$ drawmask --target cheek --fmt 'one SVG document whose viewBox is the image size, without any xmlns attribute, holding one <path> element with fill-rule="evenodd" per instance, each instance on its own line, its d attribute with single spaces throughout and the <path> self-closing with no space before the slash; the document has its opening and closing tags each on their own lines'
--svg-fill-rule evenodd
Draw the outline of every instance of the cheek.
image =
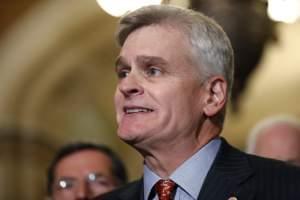
<svg viewBox="0 0 300 200">
<path fill-rule="evenodd" d="M 173 119 L 174 121 L 175 117 L 177 121 L 178 120 L 177 118 L 182 116 L 189 112 L 188 108 L 189 104 L 189 103 L 185 97 L 185 94 L 180 90 L 172 90 L 174 91 L 168 90 L 170 91 L 166 91 L 163 95 L 160 96 L 160 102 L 162 109 L 163 112 L 165 112 L 165 114 L 169 116 L 168 119 L 168 120 Z"/>
<path fill-rule="evenodd" d="M 116 118 L 118 124 L 120 121 L 121 116 L 120 116 L 122 111 L 121 98 L 121 94 L 118 92 L 116 92 L 114 96 L 114 108 L 115 106 Z"/>
<path fill-rule="evenodd" d="M 115 108 L 117 109 L 119 109 L 117 108 L 122 106 L 121 103 L 122 96 L 120 92 L 118 90 L 115 92 L 114 99 Z"/>
<path fill-rule="evenodd" d="M 57 200 L 66 199 L 74 199 L 75 197 L 74 193 L 72 192 L 74 191 L 63 191 L 65 192 L 59 191 L 54 191 L 53 194 L 53 199 Z"/>
<path fill-rule="evenodd" d="M 192 90 L 190 89 L 192 88 L 185 88 L 184 90 L 182 89 L 177 91 L 177 92 L 169 102 L 172 106 L 174 111 L 179 112 L 176 114 L 183 115 L 187 115 L 190 117 L 195 117 L 194 115 L 198 113 L 202 112 L 203 105 L 201 96 L 200 96 L 198 91 Z"/>
</svg>

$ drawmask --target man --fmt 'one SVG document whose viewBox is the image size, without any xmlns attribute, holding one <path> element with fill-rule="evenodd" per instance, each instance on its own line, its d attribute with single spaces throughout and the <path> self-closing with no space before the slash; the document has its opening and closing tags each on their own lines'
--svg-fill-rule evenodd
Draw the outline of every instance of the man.
<svg viewBox="0 0 300 200">
<path fill-rule="evenodd" d="M 112 190 L 127 182 L 127 174 L 124 165 L 117 155 L 111 150 L 108 147 L 101 145 L 89 143 L 73 143 L 62 147 L 57 153 L 52 161 L 48 170 L 47 184 L 48 196 L 50 199 L 57 200 L 86 200 L 101 194 Z"/>
<path fill-rule="evenodd" d="M 233 72 L 233 55 L 230 43 L 226 35 L 218 25 L 212 20 L 195 11 L 164 5 L 144 7 L 128 14 L 121 19 L 117 36 L 121 49 L 116 62 L 116 72 L 119 78 L 115 96 L 115 100 L 118 128 L 118 136 L 139 151 L 144 158 L 144 171 L 143 178 L 116 191 L 96 198 L 100 200 L 164 200 L 173 199 L 196 200 L 232 200 L 237 199 L 248 200 L 252 199 L 275 200 L 300 199 L 300 192 L 296 189 L 300 187 L 300 171 L 295 168 L 285 166 L 283 162 L 276 162 L 248 155 L 243 153 L 232 147 L 223 139 L 219 137 L 222 130 L 227 100 L 231 89 Z"/>
<path fill-rule="evenodd" d="M 269 158 L 281 160 L 295 165 L 300 166 L 300 121 L 296 118 L 289 116 L 274 116 L 263 120 L 254 126 L 249 135 L 247 147 L 247 152 L 253 154 Z"/>
</svg>

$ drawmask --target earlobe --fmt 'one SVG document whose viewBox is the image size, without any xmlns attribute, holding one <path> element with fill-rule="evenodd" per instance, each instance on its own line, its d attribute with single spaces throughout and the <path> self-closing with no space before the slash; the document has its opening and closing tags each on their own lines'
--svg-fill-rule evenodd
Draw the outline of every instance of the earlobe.
<svg viewBox="0 0 300 200">
<path fill-rule="evenodd" d="M 206 115 L 207 116 L 213 116 L 223 109 L 224 105 L 225 106 L 227 98 L 227 84 L 224 78 L 220 76 L 215 76 L 217 77 L 212 77 L 207 83 L 206 87 L 208 94 L 207 101 L 206 99 L 206 104 L 204 108 L 204 112 Z"/>
</svg>

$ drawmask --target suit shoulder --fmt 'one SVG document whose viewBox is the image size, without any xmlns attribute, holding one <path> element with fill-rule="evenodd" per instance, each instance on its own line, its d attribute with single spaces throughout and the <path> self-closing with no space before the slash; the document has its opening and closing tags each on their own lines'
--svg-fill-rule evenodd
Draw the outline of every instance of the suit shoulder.
<svg viewBox="0 0 300 200">
<path fill-rule="evenodd" d="M 300 168 L 288 164 L 283 162 L 264 158 L 248 154 L 241 151 L 228 144 L 224 139 L 221 146 L 209 175 L 215 179 L 214 184 L 218 178 L 225 177 L 232 182 L 238 183 L 238 186 L 233 193 L 241 198 L 237 199 L 249 199 L 254 196 L 256 200 L 293 200 L 300 199 Z M 215 177 L 217 173 L 219 177 Z"/>
<path fill-rule="evenodd" d="M 224 169 L 224 165 L 228 165 L 232 167 L 233 164 L 235 168 L 243 168 L 242 171 L 244 174 L 245 168 L 247 168 L 260 176 L 268 179 L 268 176 L 270 179 L 274 178 L 274 175 L 278 176 L 282 176 L 283 181 L 284 180 L 292 179 L 296 181 L 300 182 L 300 167 L 293 166 L 285 162 L 277 160 L 265 158 L 243 152 L 230 145 L 226 140 L 222 138 L 222 144 L 216 159 L 220 163 L 216 163 Z M 298 178 L 298 180 L 294 179 Z"/>
<path fill-rule="evenodd" d="M 271 159 L 261 157 L 247 154 L 250 164 L 255 171 L 260 175 L 264 177 L 273 177 L 274 175 L 283 177 L 282 178 L 282 179 L 289 180 L 294 180 L 294 181 L 299 183 L 300 185 L 300 168 L 296 166 L 294 166 L 282 161 Z"/>
</svg>

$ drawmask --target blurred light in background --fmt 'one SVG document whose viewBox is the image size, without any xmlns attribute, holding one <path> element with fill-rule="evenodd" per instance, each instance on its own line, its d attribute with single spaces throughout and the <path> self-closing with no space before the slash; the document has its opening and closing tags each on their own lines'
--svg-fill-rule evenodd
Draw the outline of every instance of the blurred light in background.
<svg viewBox="0 0 300 200">
<path fill-rule="evenodd" d="M 300 0 L 268 0 L 268 14 L 271 19 L 275 21 L 278 21 L 288 23 L 293 23 L 297 21 L 300 17 Z"/>
<path fill-rule="evenodd" d="M 113 16 L 117 17 L 121 16 L 127 12 L 130 11 L 137 9 L 143 6 L 157 4 L 161 4 L 162 2 L 162 0 L 119 0 L 96 0 L 99 5 L 104 11 Z"/>
</svg>

